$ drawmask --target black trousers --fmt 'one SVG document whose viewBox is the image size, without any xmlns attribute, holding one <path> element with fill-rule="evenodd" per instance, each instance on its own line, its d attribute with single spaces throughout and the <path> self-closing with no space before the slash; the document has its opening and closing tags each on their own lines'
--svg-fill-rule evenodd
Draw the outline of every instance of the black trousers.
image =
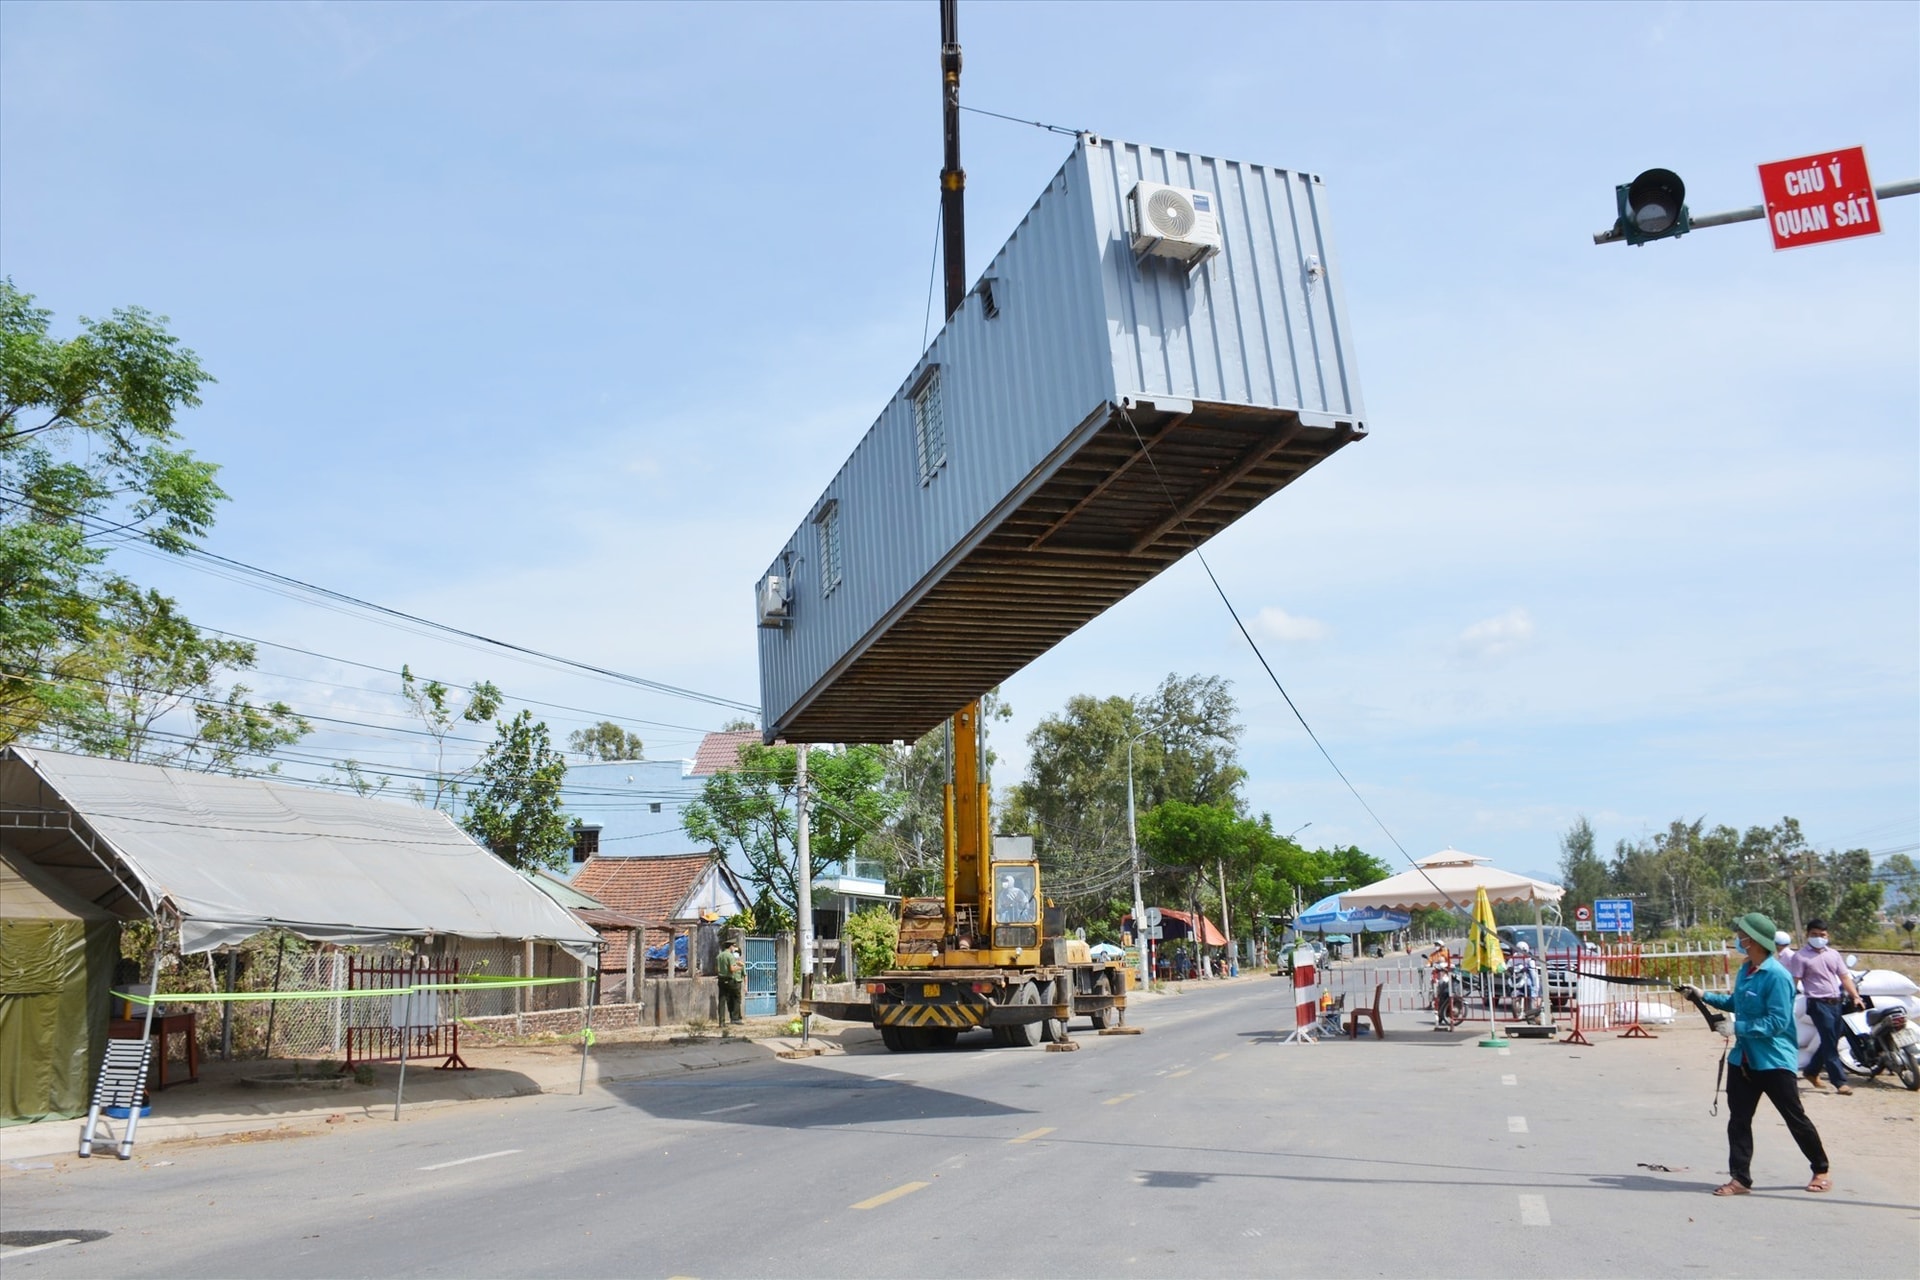
<svg viewBox="0 0 1920 1280">
<path fill-rule="evenodd" d="M 1733 1179 L 1744 1186 L 1752 1186 L 1751 1165 L 1753 1150 L 1752 1121 L 1762 1094 L 1773 1103 L 1816 1175 L 1826 1173 L 1830 1167 L 1819 1136 L 1799 1101 L 1797 1073 L 1787 1069 L 1757 1071 L 1730 1063 L 1727 1085 L 1728 1111 L 1729 1171 Z"/>
</svg>

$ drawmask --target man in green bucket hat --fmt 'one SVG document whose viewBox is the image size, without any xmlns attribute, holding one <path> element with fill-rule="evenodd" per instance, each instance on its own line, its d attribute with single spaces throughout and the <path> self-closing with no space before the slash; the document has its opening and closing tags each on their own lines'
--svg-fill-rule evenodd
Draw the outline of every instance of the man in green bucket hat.
<svg viewBox="0 0 1920 1280">
<path fill-rule="evenodd" d="M 1776 922 L 1757 911 L 1734 919 L 1735 941 L 1747 958 L 1736 977 L 1732 995 L 1701 993 L 1683 985 L 1681 992 L 1734 1015 L 1718 1024 L 1724 1034 L 1731 1034 L 1735 1042 L 1727 1058 L 1730 1069 L 1727 1084 L 1730 1180 L 1712 1192 L 1717 1196 L 1748 1195 L 1752 1186 L 1753 1118 L 1761 1095 L 1770 1099 L 1810 1164 L 1812 1173 L 1807 1192 L 1830 1191 L 1829 1165 L 1819 1135 L 1800 1104 L 1798 1088 L 1798 1035 L 1793 1010 L 1794 982 L 1775 957 Z"/>
</svg>

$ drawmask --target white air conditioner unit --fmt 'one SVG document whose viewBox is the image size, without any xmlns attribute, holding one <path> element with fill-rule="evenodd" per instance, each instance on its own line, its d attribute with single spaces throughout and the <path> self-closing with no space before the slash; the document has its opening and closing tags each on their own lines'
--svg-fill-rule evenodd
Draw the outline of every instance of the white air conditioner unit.
<svg viewBox="0 0 1920 1280">
<path fill-rule="evenodd" d="M 780 628 L 785 626 L 791 615 L 791 595 L 789 579 L 782 575 L 770 573 L 758 584 L 757 597 L 758 625 L 764 628 Z"/>
<path fill-rule="evenodd" d="M 1212 193 L 1142 181 L 1135 185 L 1129 197 L 1133 224 L 1132 249 L 1137 256 L 1160 256 L 1182 261 L 1191 268 L 1219 253 L 1223 246 L 1219 227 L 1216 198 Z"/>
</svg>

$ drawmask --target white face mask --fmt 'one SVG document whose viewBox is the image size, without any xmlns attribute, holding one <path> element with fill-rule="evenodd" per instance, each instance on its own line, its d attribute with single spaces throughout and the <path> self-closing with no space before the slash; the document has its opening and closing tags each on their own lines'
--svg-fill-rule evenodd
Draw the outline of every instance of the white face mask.
<svg viewBox="0 0 1920 1280">
<path fill-rule="evenodd" d="M 1826 948 L 1829 942 L 1828 937 L 1816 936 L 1812 936 L 1807 939 L 1807 943 L 1810 948 L 1816 950 L 1822 950 Z"/>
</svg>

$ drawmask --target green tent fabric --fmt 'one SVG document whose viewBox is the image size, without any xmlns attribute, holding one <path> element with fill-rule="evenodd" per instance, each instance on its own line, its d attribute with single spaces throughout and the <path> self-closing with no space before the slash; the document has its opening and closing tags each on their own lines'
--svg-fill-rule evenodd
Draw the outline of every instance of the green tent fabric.
<svg viewBox="0 0 1920 1280">
<path fill-rule="evenodd" d="M 93 1079 L 104 1054 L 113 971 L 118 958 L 119 926 L 115 917 L 65 888 L 31 863 L 0 852 L 0 1125 L 78 1116 L 87 1111 Z"/>
</svg>

